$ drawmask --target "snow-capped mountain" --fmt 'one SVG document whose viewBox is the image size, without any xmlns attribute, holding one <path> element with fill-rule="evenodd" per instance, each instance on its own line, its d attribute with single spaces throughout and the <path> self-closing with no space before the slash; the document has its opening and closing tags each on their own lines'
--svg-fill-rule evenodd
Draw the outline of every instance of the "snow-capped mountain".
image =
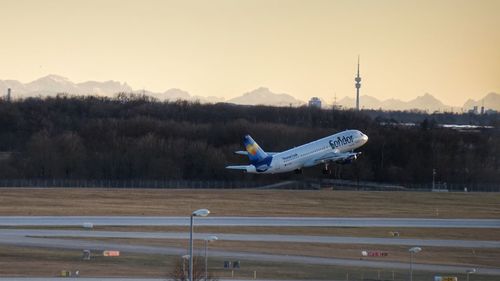
<svg viewBox="0 0 500 281">
<path fill-rule="evenodd" d="M 72 95 L 83 95 L 112 96 L 122 92 L 128 93 L 143 94 L 156 98 L 161 101 L 174 101 L 178 100 L 197 101 L 203 103 L 215 103 L 224 101 L 225 99 L 211 96 L 207 97 L 199 96 L 193 96 L 183 90 L 175 88 L 170 89 L 162 93 L 158 93 L 146 90 L 134 90 L 126 83 L 111 80 L 102 82 L 94 81 L 88 81 L 80 83 L 75 83 L 64 77 L 56 75 L 49 75 L 25 84 L 15 80 L 0 80 L 0 90 L 1 96 L 7 93 L 7 89 L 11 88 L 13 98 L 21 98 L 33 96 L 53 96 L 60 93 L 64 93 Z"/>
<path fill-rule="evenodd" d="M 420 96 L 407 102 L 395 99 L 380 100 L 376 98 L 371 96 L 365 95 L 360 96 L 360 107 L 366 109 L 400 110 L 410 110 L 414 109 L 425 110 L 429 112 L 432 112 L 440 110 L 443 111 L 452 107 L 445 105 L 440 101 L 431 95 L 427 93 L 422 96 Z M 339 100 L 338 104 L 345 108 L 355 108 L 355 99 L 350 97 L 345 97 Z"/>
<path fill-rule="evenodd" d="M 65 93 L 75 95 L 113 95 L 120 92 L 132 92 L 132 88 L 125 83 L 121 83 L 116 81 L 107 81 L 103 82 L 89 81 L 77 84 L 69 80 L 68 78 L 56 75 L 49 75 L 25 84 L 15 80 L 0 80 L 0 93 L 6 93 L 7 89 L 11 88 L 13 97 L 44 96 L 51 96 L 60 93 Z"/>
<path fill-rule="evenodd" d="M 487 109 L 494 109 L 492 110 L 500 111 L 500 94 L 492 92 L 487 95 L 481 99 L 476 101 L 476 100 L 468 99 L 464 105 L 464 109 L 468 110 L 473 108 L 474 106 L 478 106 L 479 109 L 482 105 L 483 106 Z"/>
<path fill-rule="evenodd" d="M 274 93 L 267 88 L 261 87 L 252 91 L 245 93 L 241 96 L 236 97 L 227 101 L 229 103 L 239 104 L 244 105 L 260 105 L 283 106 L 298 106 L 303 105 L 306 103 L 297 99 L 290 95 L 281 93 L 281 94 Z"/>
<path fill-rule="evenodd" d="M 78 91 L 85 94 L 104 95 L 108 95 L 111 93 L 127 92 L 131 92 L 132 88 L 126 83 L 122 83 L 115 81 L 98 82 L 96 81 L 89 81 L 85 82 L 76 84 Z"/>
<path fill-rule="evenodd" d="M 146 90 L 134 90 L 126 83 L 111 80 L 102 82 L 94 81 L 88 81 L 80 83 L 75 83 L 65 77 L 57 75 L 49 75 L 25 84 L 15 80 L 0 80 L 0 96 L 5 96 L 8 88 L 12 89 L 12 98 L 22 98 L 32 96 L 52 96 L 62 92 L 72 95 L 86 95 L 113 96 L 121 92 L 143 94 L 154 97 L 161 101 L 168 101 L 185 100 L 194 102 L 211 103 L 224 102 L 223 98 L 211 96 L 207 97 L 198 95 L 193 95 L 181 89 L 173 88 L 161 93 L 153 92 Z M 366 109 L 401 110 L 410 110 L 414 109 L 425 110 L 429 112 L 450 110 L 451 106 L 446 105 L 430 94 L 427 93 L 409 101 L 403 101 L 395 99 L 380 100 L 374 97 L 365 95 L 360 97 L 360 107 Z M 284 93 L 275 93 L 265 87 L 261 87 L 226 101 L 230 103 L 245 105 L 298 106 L 305 105 L 305 102 Z M 478 100 L 469 99 L 462 108 L 467 111 L 475 106 L 480 107 L 484 105 L 486 109 L 500 110 L 500 95 L 493 92 Z M 344 108 L 355 108 L 355 99 L 351 97 L 344 97 L 336 103 Z M 324 108 L 330 107 L 323 101 Z"/>
</svg>

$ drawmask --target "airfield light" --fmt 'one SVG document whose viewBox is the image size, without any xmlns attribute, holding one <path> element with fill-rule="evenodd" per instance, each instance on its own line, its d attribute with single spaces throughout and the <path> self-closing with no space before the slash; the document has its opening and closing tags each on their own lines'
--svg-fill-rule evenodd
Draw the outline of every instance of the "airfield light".
<svg viewBox="0 0 500 281">
<path fill-rule="evenodd" d="M 208 275 L 208 243 L 214 241 L 218 240 L 218 237 L 214 235 L 211 235 L 205 239 L 205 281 L 207 281 Z"/>
<path fill-rule="evenodd" d="M 422 248 L 418 247 L 413 247 L 409 249 L 410 255 L 410 281 L 414 280 L 413 279 L 413 255 L 422 251 Z"/>
<path fill-rule="evenodd" d="M 472 274 L 476 273 L 476 269 L 474 268 L 466 270 L 467 281 L 469 281 L 469 275 Z"/>
<path fill-rule="evenodd" d="M 419 247 L 413 247 L 408 250 L 412 253 L 417 253 L 421 251 L 422 249 Z"/>
<path fill-rule="evenodd" d="M 194 211 L 192 214 L 192 216 L 197 216 L 204 217 L 209 215 L 210 213 L 211 212 L 207 209 L 201 209 Z"/>
<path fill-rule="evenodd" d="M 189 256 L 189 281 L 193 281 L 193 225 L 194 217 L 196 216 L 201 217 L 205 217 L 209 215 L 210 211 L 207 209 L 200 209 L 193 212 L 192 213 L 190 217 L 190 235 L 189 246 L 190 244 L 189 251 L 190 251 Z"/>
</svg>

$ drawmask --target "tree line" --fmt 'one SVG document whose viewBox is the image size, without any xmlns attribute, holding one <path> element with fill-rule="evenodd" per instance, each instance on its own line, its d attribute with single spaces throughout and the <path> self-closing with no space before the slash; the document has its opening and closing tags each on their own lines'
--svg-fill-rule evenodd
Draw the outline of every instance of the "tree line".
<svg viewBox="0 0 500 281">
<path fill-rule="evenodd" d="M 113 98 L 89 96 L 74 97 L 65 95 L 43 98 L 28 98 L 12 102 L 0 101 L 0 178 L 7 179 L 108 179 L 112 180 L 137 179 L 169 180 L 174 179 L 245 180 L 293 179 L 304 177 L 322 177 L 394 183 L 429 183 L 432 179 L 432 170 L 436 169 L 436 181 L 465 184 L 484 183 L 500 184 L 500 141 L 498 129 L 484 129 L 479 131 L 465 132 L 435 126 L 436 121 L 445 117 L 412 112 L 382 113 L 378 116 L 375 111 L 360 112 L 302 107 L 245 106 L 228 104 L 203 104 L 183 101 L 161 102 L 147 96 L 122 93 Z M 345 129 L 359 129 L 369 136 L 369 142 L 359 150 L 364 154 L 350 165 L 331 165 L 331 175 L 322 175 L 320 166 L 306 169 L 303 175 L 288 174 L 272 175 L 250 175 L 224 169 L 227 164 L 247 164 L 246 156 L 234 155 L 233 151 L 242 150 L 242 137 L 248 133 L 267 151 L 279 151 L 323 137 Z M 398 115 L 404 120 L 415 118 L 422 121 L 415 126 L 398 126 Z M 480 122 L 498 127 L 500 118 L 496 115 Z"/>
</svg>

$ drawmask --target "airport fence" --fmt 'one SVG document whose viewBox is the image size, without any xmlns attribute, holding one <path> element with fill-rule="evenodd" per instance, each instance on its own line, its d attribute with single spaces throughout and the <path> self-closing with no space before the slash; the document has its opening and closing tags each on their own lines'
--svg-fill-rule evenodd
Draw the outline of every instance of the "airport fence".
<svg viewBox="0 0 500 281">
<path fill-rule="evenodd" d="M 249 188 L 272 189 L 311 189 L 354 190 L 377 191 L 427 191 L 450 192 L 500 192 L 500 184 L 436 184 L 433 189 L 431 184 L 399 184 L 382 183 L 333 179 L 324 179 L 306 178 L 308 179 L 279 181 L 254 181 L 250 180 L 242 181 L 220 180 L 115 180 L 93 179 L 0 179 L 0 188 L 5 187 L 15 187 L 38 188 L 50 187 L 51 188 L 148 188 L 171 189 L 187 189 L 191 188 L 202 189 L 234 189 Z"/>
<path fill-rule="evenodd" d="M 406 184 L 404 185 L 407 189 L 412 190 L 416 190 L 440 192 L 500 192 L 500 184 L 490 183 L 471 183 L 467 184 L 459 183 L 439 183 L 434 185 L 430 184 Z"/>
<path fill-rule="evenodd" d="M 58 188 L 143 188 L 176 189 L 196 188 L 199 189 L 228 189 L 251 188 L 272 188 L 275 186 L 280 189 L 281 184 L 276 182 L 258 181 L 238 181 L 194 180 L 105 180 L 73 179 L 0 179 L 0 187 L 45 188 L 43 187 Z M 311 183 L 295 181 L 286 183 L 286 189 L 311 189 Z"/>
<path fill-rule="evenodd" d="M 308 267 L 309 270 L 305 272 L 303 271 L 297 273 L 302 280 L 326 280 L 359 281 L 407 281 L 411 278 L 409 270 L 399 269 L 391 269 L 359 268 L 344 266 L 329 266 L 327 267 L 319 266 Z M 247 262 L 243 261 L 238 269 L 229 268 L 225 269 L 218 267 L 212 267 L 212 274 L 218 278 L 222 279 L 263 280 L 267 280 L 276 278 L 276 274 L 271 273 L 267 271 L 262 270 L 262 267 L 256 267 L 254 262 Z M 466 272 L 445 273 L 421 271 L 414 270 L 412 276 L 414 280 L 435 280 L 435 277 L 448 277 L 451 281 L 455 277 L 459 280 L 466 280 Z M 497 280 L 483 276 L 475 276 L 477 280 Z M 294 274 L 292 270 L 289 275 Z"/>
</svg>

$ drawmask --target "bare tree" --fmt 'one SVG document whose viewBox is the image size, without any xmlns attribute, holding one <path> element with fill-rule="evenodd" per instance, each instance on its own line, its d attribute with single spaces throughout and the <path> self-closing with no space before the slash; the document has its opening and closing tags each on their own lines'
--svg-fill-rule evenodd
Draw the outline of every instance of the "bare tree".
<svg viewBox="0 0 500 281">
<path fill-rule="evenodd" d="M 175 281 L 184 281 L 188 280 L 189 276 L 189 259 L 180 258 L 175 261 L 174 266 L 172 270 L 169 274 L 169 278 Z M 194 256 L 193 261 L 193 281 L 200 281 L 205 280 L 205 271 L 203 259 L 200 257 Z M 209 281 L 218 281 L 219 279 L 215 277 L 212 273 L 209 273 L 206 280 Z"/>
</svg>

